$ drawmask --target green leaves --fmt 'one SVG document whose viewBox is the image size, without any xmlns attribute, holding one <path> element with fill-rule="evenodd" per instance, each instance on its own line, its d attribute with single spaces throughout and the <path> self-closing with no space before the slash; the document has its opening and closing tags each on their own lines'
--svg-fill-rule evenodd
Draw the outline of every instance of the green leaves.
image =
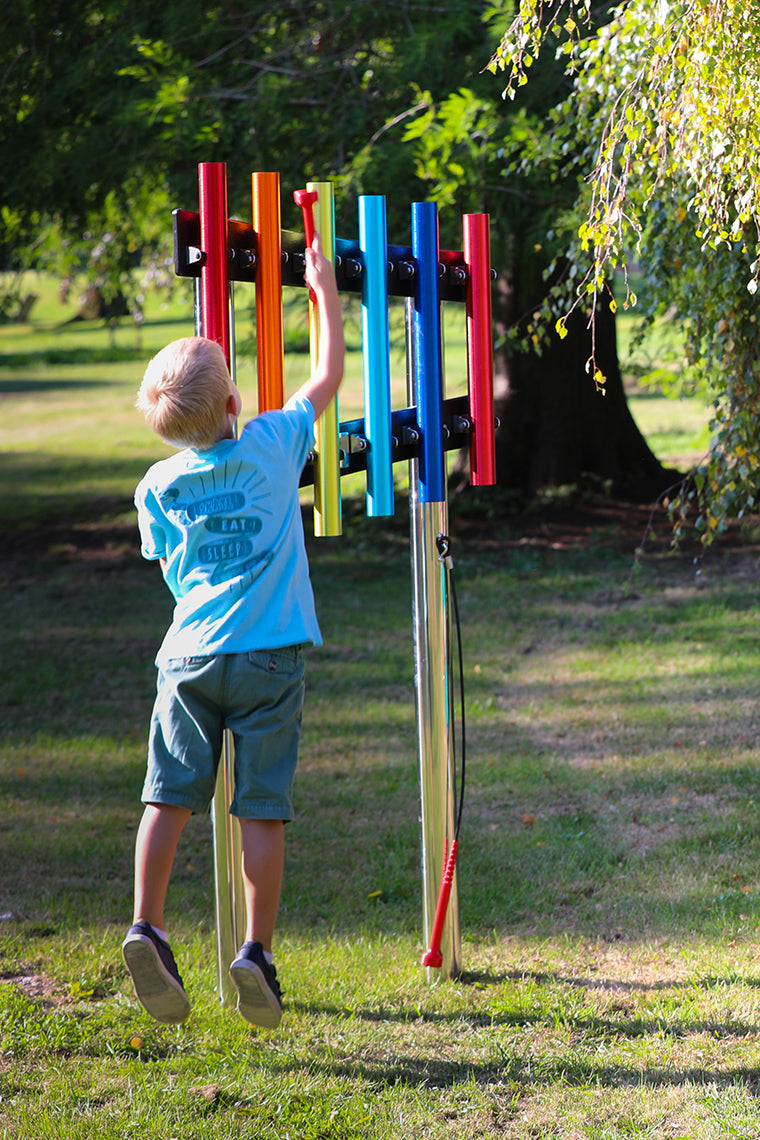
<svg viewBox="0 0 760 1140">
<path fill-rule="evenodd" d="M 556 51 L 573 58 L 582 31 L 588 28 L 590 20 L 590 0 L 561 0 L 547 4 L 542 0 L 521 0 L 518 11 L 487 66 L 493 72 L 500 70 L 507 72 L 507 84 L 503 96 L 514 99 L 516 88 L 525 86 L 528 81 L 527 73 L 546 44 L 553 42 Z"/>
<path fill-rule="evenodd" d="M 502 124 L 495 104 L 480 97 L 470 88 L 462 87 L 435 104 L 430 93 L 415 87 L 418 106 L 425 109 L 405 127 L 403 142 L 413 144 L 416 173 L 428 185 L 430 195 L 442 206 L 449 206 L 465 197 L 478 198 L 483 168 L 494 159 L 494 137 Z"/>
<path fill-rule="evenodd" d="M 574 93 L 565 108 L 588 147 L 569 156 L 585 180 L 578 204 L 584 214 L 567 252 L 580 280 L 569 308 L 600 298 L 608 278 L 635 258 L 646 284 L 645 315 L 668 311 L 683 323 L 693 364 L 709 376 L 717 403 L 711 456 L 706 467 L 701 523 L 708 539 L 756 498 L 758 463 L 733 470 L 730 457 L 760 434 L 760 345 L 753 299 L 760 280 L 760 115 L 760 8 L 749 0 L 630 0 L 615 10 L 608 24 L 595 28 L 589 18 L 589 5 L 578 0 L 523 0 L 491 63 L 506 72 L 509 95 L 529 80 L 529 61 L 553 39 L 564 58 Z M 638 303 L 626 279 L 625 308 Z M 562 337 L 564 316 L 554 326 Z"/>
</svg>

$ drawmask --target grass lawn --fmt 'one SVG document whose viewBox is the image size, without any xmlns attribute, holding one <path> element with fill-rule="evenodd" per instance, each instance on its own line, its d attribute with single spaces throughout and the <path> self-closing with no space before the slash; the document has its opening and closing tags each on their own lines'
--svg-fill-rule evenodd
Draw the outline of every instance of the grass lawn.
<svg viewBox="0 0 760 1140">
<path fill-rule="evenodd" d="M 172 607 L 157 570 L 139 557 L 130 493 L 147 464 L 163 453 L 131 406 L 146 354 L 188 328 L 186 300 L 150 313 L 138 349 L 132 328 L 120 325 L 112 347 L 101 328 L 53 328 L 63 318 L 50 294 L 41 297 L 33 326 L 0 328 L 0 510 L 0 616 L 5 642 L 0 677 L 0 1134 L 4 1138 L 259 1138 L 275 1140 L 508 1137 L 520 1138 L 757 1137 L 760 1081 L 760 788 L 756 759 L 759 615 L 757 549 L 733 541 L 707 552 L 670 553 L 657 543 L 635 562 L 636 526 L 618 515 L 583 535 L 550 518 L 479 521 L 463 501 L 452 504 L 451 529 L 464 642 L 469 777 L 459 859 L 463 977 L 430 986 L 421 967 L 419 842 L 408 537 L 403 495 L 391 523 L 365 519 L 362 504 L 347 500 L 342 539 L 307 539 L 325 646 L 310 656 L 297 820 L 289 829 L 285 886 L 276 948 L 287 1013 L 278 1032 L 255 1031 L 216 1000 L 210 823 L 192 820 L 180 851 L 168 902 L 172 941 L 195 1009 L 182 1028 L 158 1027 L 136 1004 L 118 949 L 131 912 L 132 855 L 154 681 L 153 657 Z M 359 354 L 352 350 L 345 406 L 357 398 Z"/>
</svg>

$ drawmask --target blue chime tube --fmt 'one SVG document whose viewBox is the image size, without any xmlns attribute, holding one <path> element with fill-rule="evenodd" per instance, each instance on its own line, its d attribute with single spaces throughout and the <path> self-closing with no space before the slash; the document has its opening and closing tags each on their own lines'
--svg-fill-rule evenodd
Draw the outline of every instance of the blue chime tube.
<svg viewBox="0 0 760 1140">
<path fill-rule="evenodd" d="M 443 395 L 439 269 L 438 217 L 436 202 L 418 202 L 412 204 L 412 250 L 417 272 L 417 287 L 415 292 L 413 322 L 413 347 L 417 392 L 417 421 L 421 432 L 420 455 L 420 502 L 442 502 L 446 499 L 442 409 Z"/>
<path fill-rule="evenodd" d="M 367 457 L 366 512 L 371 517 L 394 515 L 394 496 L 391 417 L 391 391 L 386 207 L 384 195 L 364 195 L 359 197 L 359 242 L 364 264 L 362 280 L 362 326 L 365 432 L 368 443 Z"/>
</svg>

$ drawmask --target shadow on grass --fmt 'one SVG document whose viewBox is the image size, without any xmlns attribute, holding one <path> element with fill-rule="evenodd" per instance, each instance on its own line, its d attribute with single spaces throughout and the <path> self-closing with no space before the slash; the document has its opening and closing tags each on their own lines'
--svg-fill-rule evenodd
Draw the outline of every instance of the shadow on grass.
<svg viewBox="0 0 760 1140">
<path fill-rule="evenodd" d="M 42 379 L 35 377 L 31 379 L 18 377 L 10 379 L 0 379 L 0 396 L 7 395 L 21 395 L 42 394 L 54 391 L 82 391 L 88 389 L 110 387 L 120 387 L 119 382 L 105 379 L 95 380 L 91 378 L 83 379 L 69 379 L 61 377 L 54 377 Z"/>
<path fill-rule="evenodd" d="M 481 1086 L 520 1087 L 528 1088 L 562 1086 L 584 1088 L 651 1088 L 695 1086 L 725 1089 L 746 1087 L 754 1098 L 760 1097 L 760 1066 L 723 1069 L 688 1067 L 661 1068 L 630 1065 L 601 1066 L 583 1062 L 565 1052 L 561 1058 L 548 1060 L 519 1056 L 504 1049 L 502 1061 L 492 1064 L 474 1063 L 468 1060 L 438 1059 L 407 1055 L 395 1055 L 392 1060 L 380 1059 L 375 1064 L 370 1060 L 326 1059 L 316 1056 L 300 1065 L 314 1077 L 360 1079 L 379 1087 L 402 1085 L 413 1089 L 426 1088 L 448 1089 L 466 1082 L 473 1082 Z M 270 1068 L 283 1074 L 293 1073 L 293 1064 L 280 1065 L 272 1058 Z"/>
<path fill-rule="evenodd" d="M 351 1007 L 350 1012 L 338 1007 L 307 1003 L 289 1002 L 289 1008 L 296 1012 L 325 1017 L 339 1021 L 348 1017 L 371 1023 L 393 1023 L 406 1024 L 416 1022 L 434 1025 L 466 1026 L 471 1029 L 483 1029 L 505 1027 L 541 1026 L 546 1024 L 547 1016 L 544 1008 L 531 1013 L 522 1006 L 510 1012 L 486 1011 L 471 1014 L 460 1010 L 448 1013 L 413 1010 L 402 1012 L 397 1009 Z M 562 1021 L 572 1032 L 589 1033 L 611 1038 L 639 1038 L 652 1035 L 679 1041 L 700 1033 L 708 1033 L 715 1038 L 755 1037 L 760 1027 L 756 1024 L 746 1024 L 734 1021 L 722 1023 L 714 1020 L 694 1021 L 685 1024 L 663 1018 L 584 1016 L 565 1014 Z M 524 976 L 517 973 L 502 975 L 502 982 L 522 980 Z M 694 987 L 676 984 L 664 985 L 664 989 L 676 990 Z M 556 984 L 573 986 L 574 980 L 558 978 Z M 757 979 L 747 979 L 746 985 L 760 985 Z M 617 984 L 610 980 L 610 988 L 617 990 Z"/>
<path fill-rule="evenodd" d="M 85 458 L 37 452 L 17 453 L 0 453 L 0 513 L 2 517 L 2 546 L 0 550 L 0 572 L 9 569 L 17 541 L 22 538 L 25 550 L 33 542 L 36 559 L 42 559 L 48 551 L 68 541 L 74 544 L 82 538 L 81 524 L 86 522 L 89 535 L 87 546 L 107 551 L 109 543 L 108 525 L 114 516 L 133 515 L 126 538 L 140 549 L 132 494 L 119 495 L 110 489 L 124 485 L 135 487 L 152 461 L 149 453 L 120 458 L 110 455 Z M 45 574 L 49 577 L 54 568 L 47 567 Z M 32 567 L 26 566 L 27 577 Z"/>
<path fill-rule="evenodd" d="M 77 321 L 37 329 L 29 335 L 29 350 L 18 350 L 0 353 L 0 394 L 22 393 L 47 390 L 47 380 L 41 381 L 37 377 L 27 380 L 22 377 L 2 379 L 2 371 L 6 369 L 21 372 L 57 367 L 70 367 L 131 362 L 150 359 L 156 349 L 142 347 L 142 338 L 146 331 L 167 330 L 166 340 L 172 339 L 173 329 L 181 328 L 184 336 L 192 334 L 192 319 L 183 316 L 147 321 L 137 333 L 132 322 L 126 321 L 115 324 L 115 332 L 122 339 L 131 335 L 132 344 L 101 344 L 93 345 L 64 343 L 40 348 L 36 346 L 39 336 L 54 337 L 75 331 L 77 340 L 97 337 L 101 343 L 106 326 L 103 321 Z M 51 378 L 50 385 L 54 388 L 67 386 L 66 382 Z"/>
<path fill-rule="evenodd" d="M 558 985 L 587 990 L 614 993 L 652 993 L 692 989 L 696 986 L 707 990 L 739 981 L 754 987 L 760 987 L 760 979 L 739 979 L 734 975 L 724 978 L 718 976 L 684 981 L 660 980 L 645 982 L 632 982 L 615 979 L 580 977 L 552 972 L 527 970 L 511 970 L 497 973 L 485 972 L 464 972 L 458 980 L 459 985 L 483 988 L 500 986 L 509 981 L 523 982 L 528 981 L 541 985 Z"/>
</svg>

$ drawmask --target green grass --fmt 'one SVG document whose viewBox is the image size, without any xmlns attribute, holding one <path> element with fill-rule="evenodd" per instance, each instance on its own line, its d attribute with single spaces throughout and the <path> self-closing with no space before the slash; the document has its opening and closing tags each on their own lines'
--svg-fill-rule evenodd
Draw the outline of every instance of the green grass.
<svg viewBox="0 0 760 1140">
<path fill-rule="evenodd" d="M 184 328 L 181 302 L 149 317 L 139 351 L 128 323 L 116 330 L 116 360 L 103 329 L 54 333 L 55 303 L 32 327 L 0 327 L 0 347 L 14 357 L 0 372 L 3 540 L 0 557 L 0 958 L 0 1138 L 261 1138 L 275 1140 L 509 1137 L 519 1138 L 756 1137 L 760 1065 L 760 834 L 757 827 L 757 552 L 747 547 L 674 555 L 654 547 L 637 562 L 613 532 L 601 531 L 584 545 L 531 538 L 508 519 L 468 518 L 465 498 L 451 504 L 453 551 L 463 629 L 468 737 L 468 778 L 459 866 L 463 977 L 430 986 L 418 962 L 422 948 L 409 550 L 403 496 L 392 523 L 365 519 L 361 503 L 347 502 L 342 539 L 307 539 L 325 646 L 311 654 L 296 821 L 289 829 L 285 888 L 276 947 L 288 1012 L 278 1032 L 254 1031 L 216 1000 L 209 821 L 192 819 L 181 847 L 168 900 L 172 940 L 195 1007 L 185 1027 L 158 1027 L 136 1005 L 118 950 L 131 910 L 132 854 L 154 677 L 152 658 L 172 609 L 156 568 L 140 559 L 131 502 L 133 484 L 162 449 L 143 428 L 131 404 L 146 354 Z M 73 335 L 104 359 L 88 363 L 42 361 L 53 337 L 61 353 Z M 358 402 L 358 353 L 353 351 L 346 400 Z"/>
</svg>

